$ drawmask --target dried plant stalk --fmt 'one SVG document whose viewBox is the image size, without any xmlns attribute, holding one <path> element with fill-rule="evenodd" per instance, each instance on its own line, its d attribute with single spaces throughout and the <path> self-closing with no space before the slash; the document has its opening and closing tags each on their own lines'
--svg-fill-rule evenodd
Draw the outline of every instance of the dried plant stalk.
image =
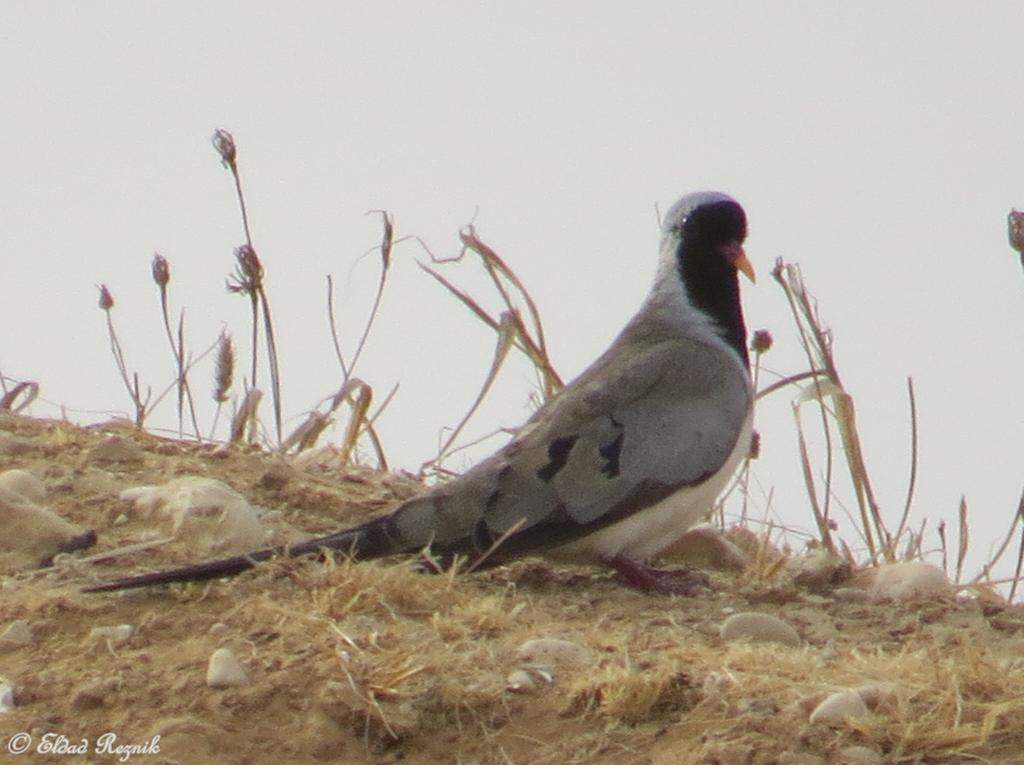
<svg viewBox="0 0 1024 765">
<path fill-rule="evenodd" d="M 258 326 L 261 310 L 271 379 L 271 387 L 277 442 L 280 446 L 283 440 L 281 381 L 277 349 L 269 302 L 264 285 L 264 269 L 255 251 L 237 160 L 237 147 L 231 132 L 218 128 L 211 139 L 225 167 L 229 169 L 233 177 L 245 234 L 246 243 L 236 250 L 236 267 L 235 282 L 228 281 L 228 290 L 249 295 L 252 315 L 252 371 L 250 383 L 254 389 L 257 384 L 257 362 Z"/>
<path fill-rule="evenodd" d="M 211 140 L 214 147 L 220 156 L 223 164 L 232 173 L 241 214 L 243 226 L 247 243 L 251 246 L 252 240 L 246 204 L 240 178 L 237 161 L 237 148 L 232 134 L 225 129 L 217 129 Z"/>
<path fill-rule="evenodd" d="M 962 578 L 963 569 L 969 547 L 969 538 L 968 510 L 965 496 L 962 497 L 959 505 L 958 520 L 958 526 L 959 542 L 957 556 L 955 578 L 955 582 L 959 584 Z"/>
<path fill-rule="evenodd" d="M 256 381 L 257 367 L 258 329 L 261 313 L 263 322 L 271 380 L 271 390 L 274 409 L 276 435 L 278 444 L 282 443 L 282 403 L 278 357 L 271 313 L 267 296 L 264 286 L 264 270 L 261 262 L 254 249 L 249 244 L 240 246 L 236 251 L 236 269 L 233 282 L 230 276 L 227 282 L 227 287 L 230 292 L 249 295 L 252 314 L 252 382 Z"/>
<path fill-rule="evenodd" d="M 975 584 L 987 579 L 991 576 L 991 572 L 1002 558 L 1015 538 L 1020 533 L 1024 534 L 1024 494 L 1023 492 L 1016 512 L 1012 517 L 1009 529 L 996 549 L 979 573 L 970 583 Z M 1020 563 L 1018 560 L 1018 568 Z"/>
<path fill-rule="evenodd" d="M 169 304 L 168 285 L 170 281 L 169 262 L 157 252 L 153 259 L 151 269 L 154 281 L 158 287 L 162 320 L 177 370 L 177 388 L 178 398 L 177 405 L 179 438 L 183 436 L 184 405 L 187 399 L 194 432 L 196 439 L 201 439 L 195 407 L 188 381 L 185 363 L 184 332 L 183 328 L 184 312 L 180 314 L 176 341 L 171 329 L 169 314 Z"/>
<path fill-rule="evenodd" d="M 215 369 L 215 385 L 213 393 L 213 398 L 219 405 L 227 401 L 229 392 L 233 382 L 233 378 L 235 359 L 235 354 L 231 338 L 227 333 L 222 333 L 218 341 L 218 350 Z"/>
<path fill-rule="evenodd" d="M 1010 588 L 1008 600 L 1012 603 L 1015 597 L 1017 589 L 1022 577 L 1022 568 L 1024 568 L 1024 489 L 1022 492 L 1015 517 L 1020 526 L 1018 550 L 1018 555 L 1015 567 L 1014 576 Z"/>
<path fill-rule="evenodd" d="M 348 464 L 354 451 L 359 435 L 363 428 L 372 399 L 372 388 L 362 381 L 356 378 L 351 378 L 343 389 L 343 398 L 348 401 L 352 408 L 352 413 L 346 427 L 342 442 L 338 448 L 339 460 L 342 465 Z"/>
<path fill-rule="evenodd" d="M 515 322 L 517 333 L 528 350 L 528 355 L 542 375 L 545 399 L 549 399 L 565 385 L 551 364 L 548 356 L 542 323 L 538 309 L 531 296 L 517 276 L 491 247 L 487 245 L 478 237 L 474 227 L 469 226 L 460 233 L 460 237 L 465 247 L 479 255 Z M 508 280 L 515 288 L 527 306 L 534 332 L 531 336 L 503 283 L 502 278 Z"/>
<path fill-rule="evenodd" d="M 332 422 L 330 416 L 317 411 L 311 411 L 303 423 L 289 434 L 281 444 L 280 451 L 287 452 L 293 449 L 297 452 L 312 448 L 322 433 Z"/>
<path fill-rule="evenodd" d="M 479 238 L 473 226 L 467 226 L 460 234 L 462 248 L 456 256 L 448 258 L 438 258 L 421 242 L 432 263 L 443 264 L 461 261 L 469 251 L 479 256 L 515 326 L 515 346 L 527 356 L 539 374 L 545 400 L 549 399 L 565 385 L 555 370 L 547 352 L 542 323 L 536 304 L 520 280 L 497 253 Z M 497 332 L 500 326 L 500 320 L 493 317 L 474 299 L 435 270 L 419 262 L 420 267 L 434 278 L 487 325 Z M 505 285 L 505 280 L 511 285 L 527 307 L 534 333 L 529 331 L 511 294 Z"/>
<path fill-rule="evenodd" d="M 232 419 L 228 443 L 235 445 L 243 443 L 247 429 L 255 433 L 258 408 L 262 393 L 259 389 L 251 388 L 247 392 L 238 410 Z"/>
<path fill-rule="evenodd" d="M 888 561 L 895 560 L 896 539 L 889 532 L 881 516 L 870 481 L 857 428 L 853 398 L 844 389 L 832 353 L 831 335 L 823 326 L 809 297 L 798 267 L 778 259 L 772 274 L 786 296 L 812 371 L 816 373 L 806 395 L 818 400 L 826 446 L 826 462 L 824 498 L 820 506 L 812 499 L 819 528 L 829 525 L 829 503 L 832 490 L 832 447 L 829 420 L 834 420 L 839 431 L 850 477 L 853 484 L 860 514 L 860 529 L 872 561 L 881 555 Z M 826 398 L 832 402 L 834 410 L 830 412 L 826 403 Z M 876 536 L 881 545 L 876 545 Z"/>
<path fill-rule="evenodd" d="M 422 465 L 420 469 L 421 475 L 428 469 L 442 462 L 465 426 L 480 405 L 493 384 L 518 332 L 518 326 L 511 314 L 507 312 L 502 314 L 498 329 L 498 338 L 491 366 L 479 393 L 467 412 L 462 419 L 451 432 L 435 457 Z"/>
<path fill-rule="evenodd" d="M 807 492 L 814 518 L 819 530 L 820 540 L 823 546 L 831 552 L 835 552 L 835 545 L 832 539 L 827 513 L 822 507 L 818 500 L 811 462 L 805 436 L 801 422 L 798 403 L 793 403 L 793 410 L 797 431 L 801 466 Z"/>
<path fill-rule="evenodd" d="M 119 341 L 112 319 L 113 298 L 106 285 L 99 285 L 100 294 L 98 304 L 105 314 L 109 340 L 112 354 L 119 374 L 135 409 L 135 426 L 142 430 L 147 413 L 151 392 L 148 388 L 146 398 L 142 397 L 138 374 L 134 373 L 130 380 L 122 347 Z"/>
<path fill-rule="evenodd" d="M 6 411 L 18 414 L 26 408 L 37 398 L 39 391 L 39 386 L 36 382 L 28 381 L 21 381 L 15 385 L 0 398 L 0 411 Z"/>
<path fill-rule="evenodd" d="M 336 340 L 335 345 L 346 381 L 351 377 L 364 348 L 374 321 L 379 311 L 380 306 L 392 258 L 392 249 L 394 242 L 394 227 L 392 215 L 385 211 L 371 211 L 381 215 L 383 226 L 382 238 L 379 248 L 382 263 L 377 287 L 371 309 L 353 355 L 351 363 L 347 370 Z M 332 319 L 332 333 L 336 336 L 334 324 Z"/>
<path fill-rule="evenodd" d="M 223 405 L 228 399 L 233 382 L 235 359 L 235 354 L 230 335 L 223 331 L 217 341 L 217 354 L 215 362 L 214 385 L 212 396 L 216 403 L 216 407 L 209 437 L 212 439 L 217 427 Z"/>
</svg>

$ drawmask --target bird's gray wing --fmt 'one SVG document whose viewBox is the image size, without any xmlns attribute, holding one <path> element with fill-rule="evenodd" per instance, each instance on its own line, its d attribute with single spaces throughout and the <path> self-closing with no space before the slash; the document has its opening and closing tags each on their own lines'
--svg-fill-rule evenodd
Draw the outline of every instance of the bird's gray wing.
<svg viewBox="0 0 1024 765">
<path fill-rule="evenodd" d="M 719 346 L 680 337 L 632 343 L 627 336 L 612 346 L 593 366 L 537 412 L 509 444 L 465 474 L 436 487 L 398 508 L 387 520 L 387 535 L 395 545 L 409 549 L 430 545 L 436 552 L 479 555 L 500 539 L 494 559 L 568 542 L 622 519 L 686 486 L 700 483 L 723 466 L 735 445 L 751 407 L 752 395 L 748 375 L 739 362 Z"/>
</svg>

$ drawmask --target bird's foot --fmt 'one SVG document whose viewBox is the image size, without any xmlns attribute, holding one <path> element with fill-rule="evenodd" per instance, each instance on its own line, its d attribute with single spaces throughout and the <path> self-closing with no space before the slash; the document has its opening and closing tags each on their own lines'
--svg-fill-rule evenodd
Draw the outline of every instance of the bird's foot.
<svg viewBox="0 0 1024 765">
<path fill-rule="evenodd" d="M 631 586 L 639 590 L 664 594 L 693 595 L 701 589 L 709 586 L 709 579 L 703 574 L 685 569 L 659 569 L 620 555 L 605 559 L 606 564 L 616 570 L 626 581 Z"/>
</svg>

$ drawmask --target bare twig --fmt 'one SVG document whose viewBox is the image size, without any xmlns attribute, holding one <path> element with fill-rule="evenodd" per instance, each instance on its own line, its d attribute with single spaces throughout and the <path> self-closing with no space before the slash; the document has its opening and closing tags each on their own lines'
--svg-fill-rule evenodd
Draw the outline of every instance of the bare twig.
<svg viewBox="0 0 1024 765">
<path fill-rule="evenodd" d="M 252 239 L 246 205 L 237 162 L 237 148 L 232 134 L 225 129 L 217 129 L 211 140 L 214 147 L 220 156 L 223 164 L 232 174 L 239 203 L 244 231 L 247 244 L 252 245 Z"/>
<path fill-rule="evenodd" d="M 36 382 L 28 381 L 22 381 L 17 383 L 0 398 L 0 411 L 8 411 L 17 414 L 26 408 L 37 398 L 39 391 L 39 386 Z M 18 401 L 20 396 L 24 400 Z"/>
<path fill-rule="evenodd" d="M 799 270 L 796 266 L 784 265 L 782 260 L 778 259 L 772 273 L 773 277 L 782 287 L 788 302 L 801 339 L 801 345 L 807 356 L 810 369 L 815 370 L 824 365 L 827 378 L 838 384 L 837 379 L 831 374 L 825 354 L 826 343 L 824 333 L 814 326 L 814 313 L 806 299 L 806 290 Z M 821 514 L 818 520 L 819 528 L 828 523 L 831 490 L 833 455 L 828 418 L 820 388 L 820 380 L 816 375 L 813 380 L 820 407 L 823 433 L 826 448 L 825 493 L 824 504 L 819 507 L 815 499 L 816 514 Z M 874 557 L 873 545 L 869 541 L 869 549 Z M 834 549 L 830 543 L 829 549 Z"/>
<path fill-rule="evenodd" d="M 805 380 L 820 378 L 827 378 L 827 372 L 823 370 L 809 370 L 807 371 L 785 377 L 759 390 L 756 395 L 756 399 L 759 400 L 789 385 L 794 385 Z"/>
<path fill-rule="evenodd" d="M 264 285 L 264 270 L 255 250 L 237 160 L 237 149 L 233 136 L 227 130 L 217 129 L 212 138 L 212 142 L 224 165 L 232 173 L 241 214 L 246 243 L 236 250 L 236 267 L 235 282 L 228 281 L 229 291 L 247 294 L 250 298 L 252 317 L 252 370 L 250 384 L 255 389 L 257 385 L 257 362 L 258 324 L 261 311 L 263 322 L 271 380 L 271 391 L 274 409 L 275 428 L 278 446 L 283 442 L 281 384 L 277 349 L 269 302 Z"/>
<path fill-rule="evenodd" d="M 444 460 L 453 444 L 469 420 L 479 407 L 496 378 L 518 331 L 517 326 L 510 314 L 507 312 L 502 314 L 499 325 L 498 338 L 491 366 L 479 393 L 463 418 L 452 430 L 435 457 L 422 465 L 420 469 L 421 473 Z"/>
<path fill-rule="evenodd" d="M 1008 600 L 1012 603 L 1014 600 L 1018 586 L 1021 580 L 1022 570 L 1024 566 L 1024 491 L 1023 489 L 1016 513 L 1016 519 L 1020 524 L 1021 528 L 1020 533 L 1020 539 L 1018 547 L 1018 555 L 1015 567 L 1013 580 L 1010 588 Z"/>
<path fill-rule="evenodd" d="M 939 537 L 942 561 L 942 569 L 948 575 L 949 571 L 948 566 L 948 542 L 946 534 L 946 524 L 944 520 L 940 520 L 937 527 L 937 533 Z"/>
<path fill-rule="evenodd" d="M 149 392 L 144 400 L 141 395 L 140 386 L 137 373 L 130 379 L 124 357 L 124 353 L 116 333 L 111 314 L 114 303 L 112 296 L 106 285 L 100 285 L 99 306 L 105 313 L 110 345 L 115 364 L 135 409 L 135 426 L 142 429 L 148 409 Z"/>
<path fill-rule="evenodd" d="M 184 333 L 183 329 L 184 311 L 180 315 L 176 342 L 170 326 L 169 311 L 168 286 L 170 279 L 169 261 L 157 252 L 152 261 L 152 274 L 159 291 L 161 312 L 165 333 L 173 355 L 177 371 L 177 382 L 178 398 L 177 405 L 179 437 L 183 436 L 183 425 L 184 403 L 187 398 L 195 437 L 201 439 L 194 403 L 188 381 L 185 366 Z"/>
<path fill-rule="evenodd" d="M 918 440 L 917 414 L 916 401 L 912 378 L 908 377 L 907 381 L 911 426 L 911 461 L 906 500 L 903 514 L 893 539 L 899 539 L 905 530 L 909 516 L 913 500 L 916 483 L 917 470 Z"/>
<path fill-rule="evenodd" d="M 1024 534 L 1024 492 L 1017 511 L 1012 517 L 1008 531 L 995 551 L 979 573 L 971 582 L 976 583 L 988 578 L 993 570 L 1018 534 L 1018 526 L 1022 526 L 1020 532 Z"/>
<path fill-rule="evenodd" d="M 372 400 L 372 387 L 357 378 L 351 378 L 344 387 L 341 394 L 349 403 L 352 408 L 352 414 L 347 424 L 344 436 L 338 450 L 340 464 L 348 465 L 354 450 Z"/>
<path fill-rule="evenodd" d="M 958 546 L 955 577 L 955 582 L 961 583 L 963 569 L 969 547 L 969 538 L 968 509 L 965 497 L 962 497 L 959 505 L 958 520 Z"/>
<path fill-rule="evenodd" d="M 249 295 L 251 304 L 253 333 L 252 337 L 253 359 L 251 384 L 255 387 L 257 365 L 256 360 L 258 341 L 258 326 L 261 310 L 263 321 L 271 379 L 271 390 L 274 408 L 276 434 L 278 444 L 282 443 L 282 407 L 278 358 L 276 344 L 268 298 L 264 286 L 264 270 L 261 262 L 252 246 L 247 244 L 236 249 L 236 269 L 233 282 L 230 276 L 226 285 L 230 292 Z"/>
<path fill-rule="evenodd" d="M 263 273 L 262 266 L 258 258 L 250 257 L 250 253 L 254 256 L 255 252 L 248 248 L 242 247 L 235 250 L 236 262 L 234 275 L 227 278 L 226 285 L 229 292 L 247 295 L 250 299 L 251 319 L 251 342 L 252 358 L 251 371 L 249 383 L 251 387 L 256 388 L 258 383 L 257 372 L 259 313 L 259 299 L 256 285 L 262 281 Z"/>
<path fill-rule="evenodd" d="M 232 419 L 228 443 L 233 444 L 239 444 L 243 442 L 247 428 L 251 427 L 251 431 L 255 431 L 259 402 L 263 393 L 257 388 L 250 388 L 246 393 L 238 410 Z"/>
<path fill-rule="evenodd" d="M 502 533 L 483 554 L 474 560 L 473 563 L 466 568 L 464 573 L 468 574 L 479 568 L 505 541 L 516 533 L 524 526 L 526 522 L 524 518 L 521 518 Z"/>
<path fill-rule="evenodd" d="M 373 414 L 367 417 L 364 429 L 370 439 L 378 461 L 378 468 L 384 471 L 388 471 L 388 462 L 385 455 L 382 444 L 375 428 L 375 424 L 377 420 L 386 409 L 393 399 L 399 388 L 399 382 L 395 384 Z"/>
<path fill-rule="evenodd" d="M 353 374 L 359 358 L 363 350 L 373 324 L 378 313 L 391 261 L 391 256 L 394 239 L 394 227 L 393 220 L 390 214 L 382 210 L 370 211 L 381 215 L 383 224 L 382 240 L 379 246 L 382 264 L 376 292 L 371 309 L 362 333 L 355 349 L 349 369 L 345 373 L 347 378 Z"/>
<path fill-rule="evenodd" d="M 541 373 L 544 386 L 545 399 L 550 398 L 565 385 L 551 365 L 547 352 L 542 322 L 536 305 L 529 293 L 517 276 L 497 253 L 479 238 L 473 226 L 468 226 L 459 234 L 464 246 L 480 256 L 496 288 L 516 323 L 517 333 L 530 350 L 530 357 Z M 507 279 L 515 288 L 525 303 L 533 325 L 534 335 L 529 332 L 523 322 L 508 291 L 502 282 L 502 278 Z"/>
<path fill-rule="evenodd" d="M 343 379 L 349 378 L 349 368 L 344 358 L 341 347 L 337 329 L 337 324 L 334 307 L 334 301 L 333 278 L 329 273 L 326 278 L 327 280 L 327 304 L 329 324 L 333 347 L 343 375 Z"/>
<path fill-rule="evenodd" d="M 835 552 L 835 545 L 832 539 L 828 518 L 818 500 L 808 449 L 800 418 L 798 403 L 793 403 L 793 411 L 797 429 L 801 465 L 806 488 L 823 546 L 831 552 Z"/>
<path fill-rule="evenodd" d="M 271 382 L 275 421 L 275 428 L 278 445 L 282 440 L 282 399 L 279 363 L 275 337 L 268 299 L 261 282 L 258 290 L 260 301 L 262 307 L 264 328 L 270 367 Z"/>
<path fill-rule="evenodd" d="M 826 452 L 825 489 L 826 496 L 820 512 L 827 523 L 829 515 L 829 500 L 831 496 L 833 450 L 829 425 L 829 411 L 825 404 L 825 395 L 834 402 L 835 410 L 831 415 L 838 427 L 849 472 L 854 487 L 860 513 L 861 531 L 872 560 L 876 560 L 879 552 L 888 560 L 894 560 L 896 541 L 887 529 L 874 496 L 857 428 L 853 397 L 844 390 L 832 353 L 831 335 L 822 325 L 805 287 L 798 266 L 783 263 L 780 259 L 771 273 L 784 291 L 800 335 L 811 370 L 823 370 L 828 374 L 812 378 L 815 397 L 819 401 Z M 824 390 L 824 380 L 829 381 L 828 390 Z M 876 534 L 881 543 L 879 547 L 875 543 Z"/>
<path fill-rule="evenodd" d="M 480 240 L 473 226 L 467 226 L 460 234 L 462 248 L 457 255 L 447 258 L 436 257 L 422 240 L 418 240 L 433 264 L 443 264 L 461 261 L 469 251 L 479 256 L 517 330 L 515 337 L 515 346 L 528 357 L 540 376 L 545 399 L 550 398 L 565 385 L 554 369 L 547 352 L 540 315 L 536 305 L 520 280 L 494 250 Z M 456 287 L 438 272 L 419 262 L 420 267 L 432 276 L 456 297 L 482 321 L 497 332 L 500 322 L 481 307 L 479 303 L 462 290 Z M 529 331 L 522 319 L 521 314 L 503 280 L 509 281 L 526 305 L 534 330 L 534 335 Z"/>
</svg>

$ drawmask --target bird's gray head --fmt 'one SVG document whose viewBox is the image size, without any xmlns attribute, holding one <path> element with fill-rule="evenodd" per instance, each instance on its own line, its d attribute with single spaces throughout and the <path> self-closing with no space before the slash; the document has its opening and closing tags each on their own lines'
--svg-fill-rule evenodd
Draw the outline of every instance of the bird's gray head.
<svg viewBox="0 0 1024 765">
<path fill-rule="evenodd" d="M 700 191 L 684 195 L 669 210 L 665 216 L 662 225 L 664 236 L 673 240 L 674 258 L 686 282 L 685 271 L 690 267 L 703 265 L 694 261 L 716 256 L 720 256 L 725 262 L 754 280 L 754 272 L 746 258 L 742 246 L 747 234 L 747 224 L 745 212 L 736 200 L 724 193 L 715 191 Z"/>
<path fill-rule="evenodd" d="M 696 210 L 706 205 L 722 203 L 730 203 L 739 206 L 735 199 L 725 193 L 714 191 L 699 191 L 685 195 L 675 202 L 665 215 L 662 224 L 663 230 L 667 233 L 681 230 L 684 223 Z"/>
</svg>

